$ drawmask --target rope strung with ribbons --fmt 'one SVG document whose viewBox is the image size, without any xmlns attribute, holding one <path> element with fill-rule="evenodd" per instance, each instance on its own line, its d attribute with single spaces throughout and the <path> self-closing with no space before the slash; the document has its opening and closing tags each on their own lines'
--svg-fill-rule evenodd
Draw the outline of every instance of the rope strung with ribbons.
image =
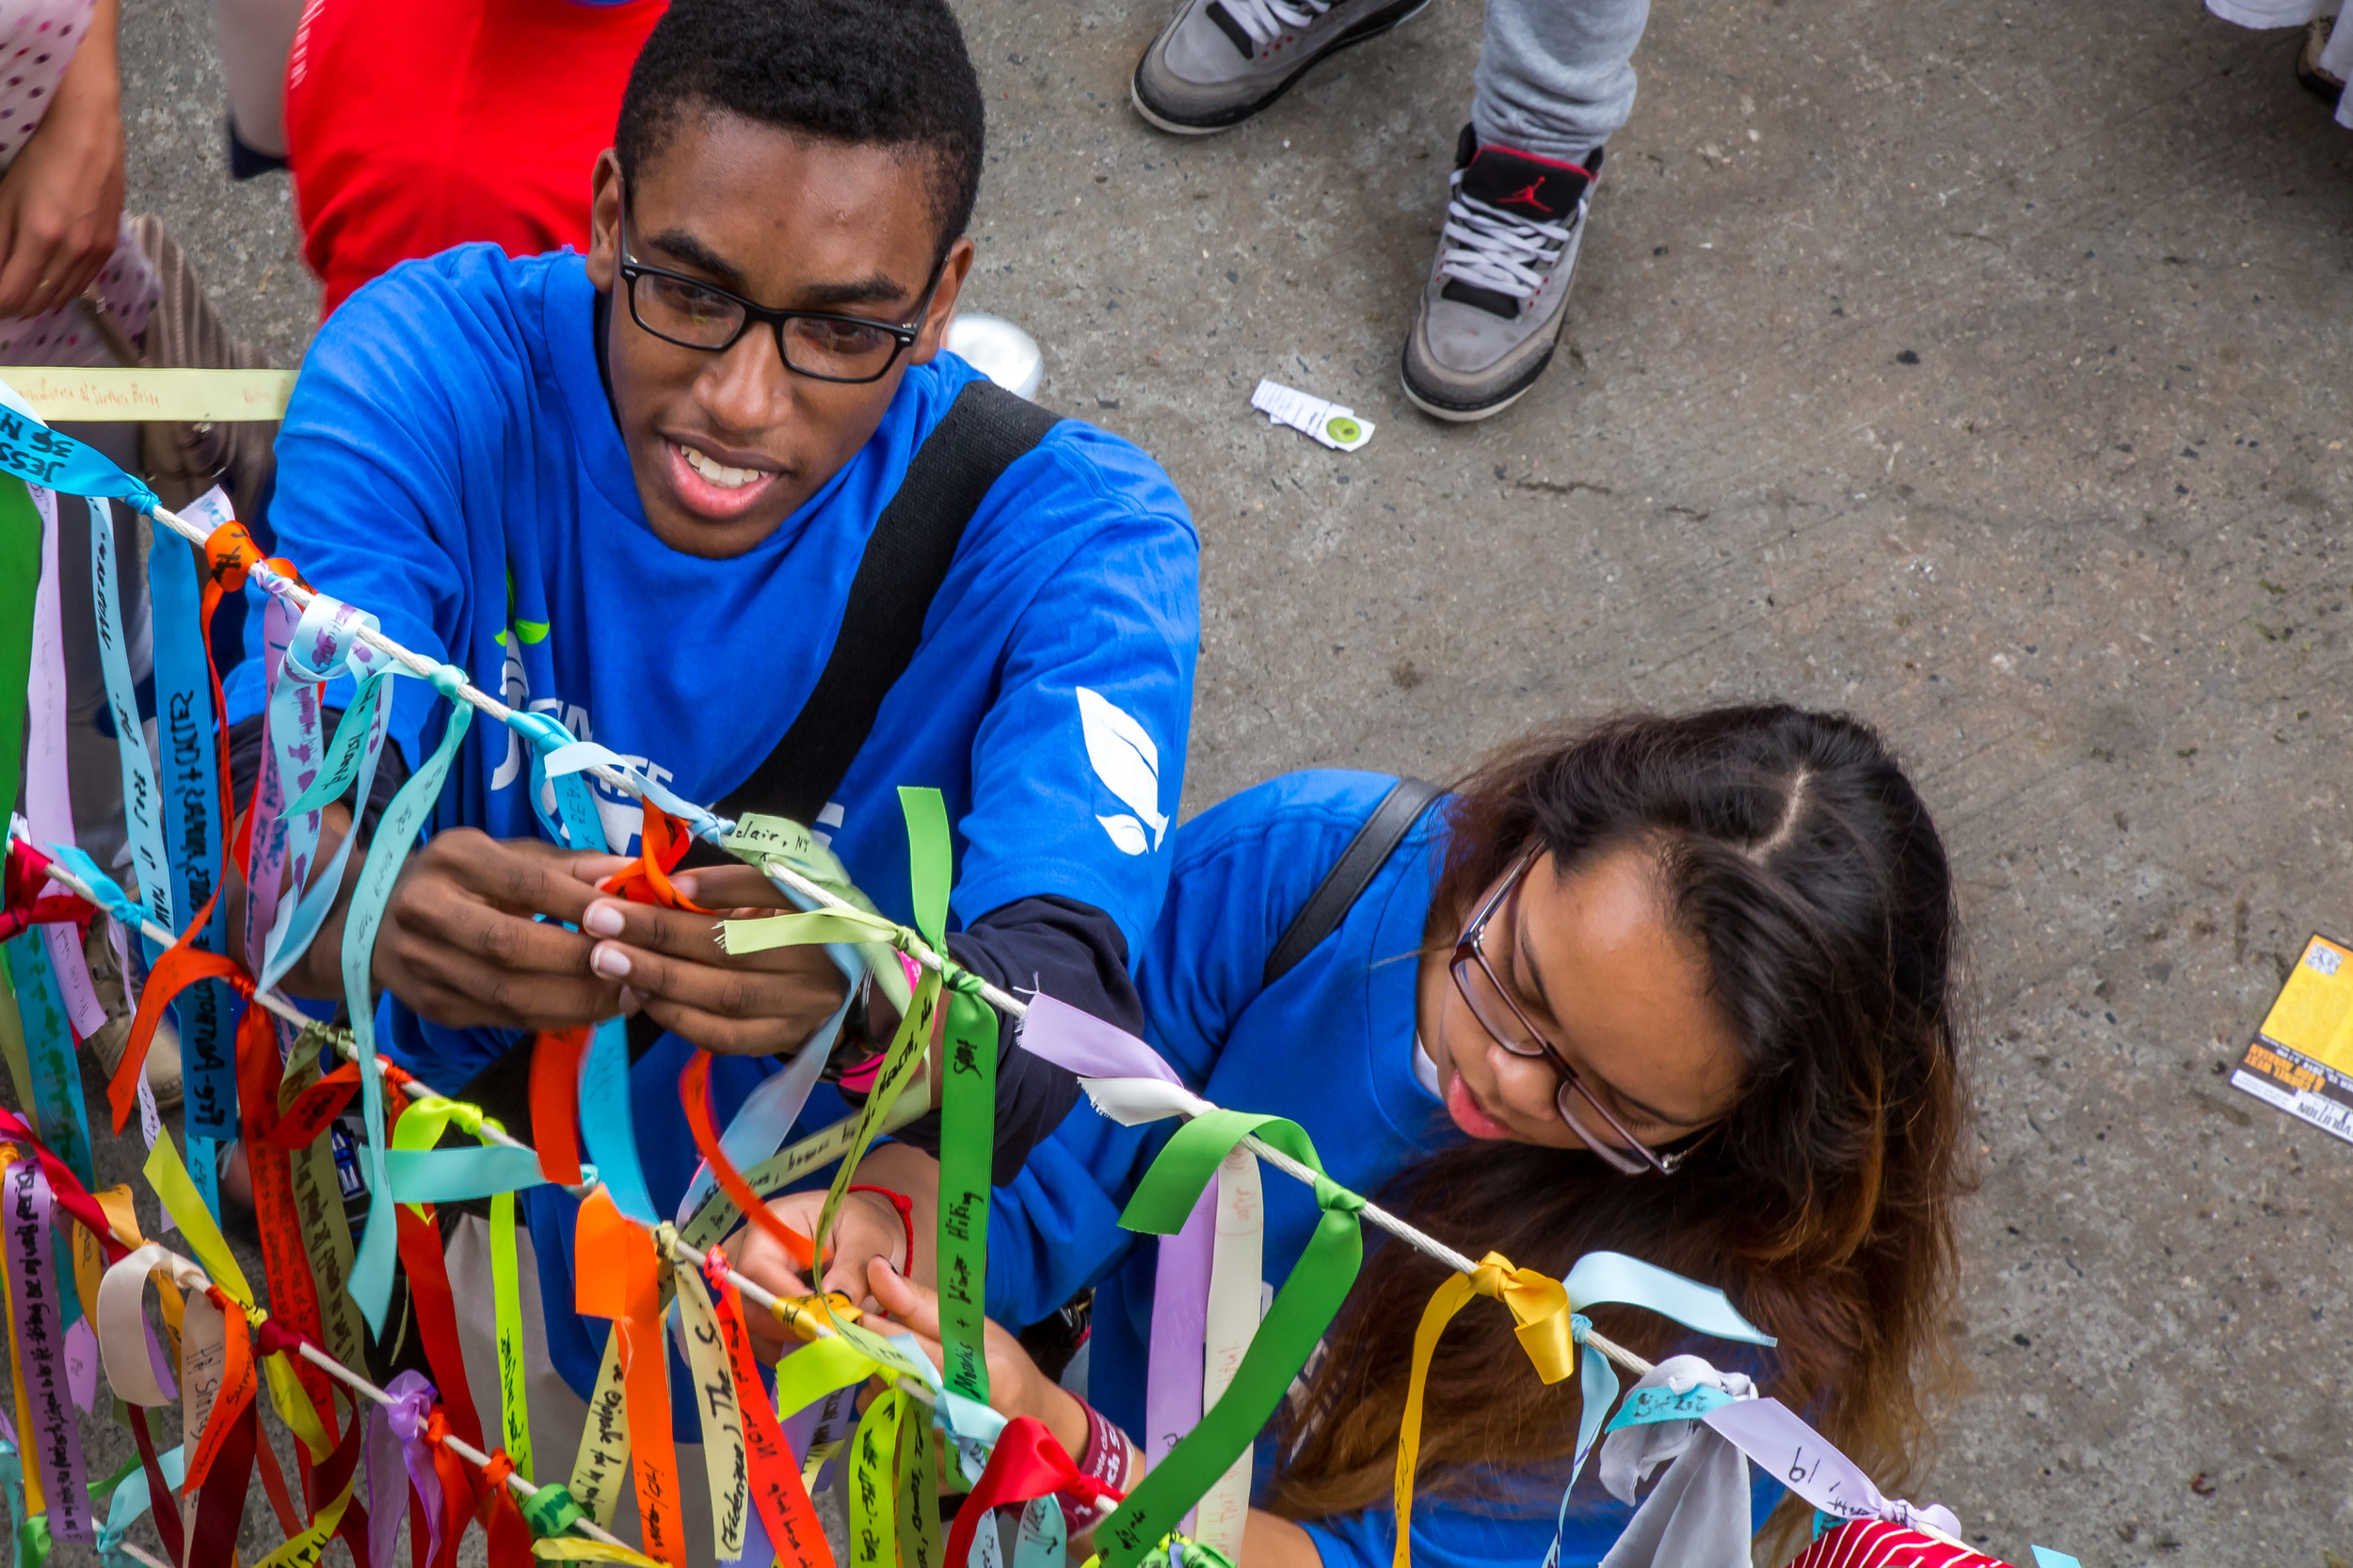
<svg viewBox="0 0 2353 1568">
<path fill-rule="evenodd" d="M 996 1551 L 993 1530 L 942 1543 L 932 1480 L 934 1443 L 945 1439 L 965 1479 L 1026 1510 L 1015 1567 L 1054 1533 L 1019 1458 L 1052 1464 L 989 1410 L 982 1320 L 998 1018 L 1033 1012 L 947 956 L 950 828 L 936 792 L 907 790 L 913 925 L 882 917 L 804 826 L 771 818 L 726 822 L 658 787 L 642 769 L 475 688 L 456 667 L 400 648 L 366 615 L 312 591 L 288 562 L 265 560 L 220 505 L 179 517 L 99 455 L 11 408 L 0 411 L 0 469 L 54 490 L 122 498 L 201 553 L 151 555 L 159 699 L 186 728 L 190 761 L 159 775 L 140 740 L 126 671 L 105 659 L 142 900 L 133 901 L 70 845 L 71 821 L 52 812 L 57 858 L 44 867 L 14 851 L 0 918 L 56 929 L 103 912 L 152 963 L 109 1103 L 118 1131 L 141 1100 L 143 1058 L 167 1005 L 180 1015 L 189 1079 L 189 1160 L 153 1129 L 147 1174 L 203 1265 L 144 1260 L 107 1372 L 169 1394 L 140 1283 L 158 1268 L 171 1287 L 157 1297 L 184 1371 L 192 1349 L 225 1375 L 198 1382 L 184 1490 L 197 1495 L 186 1541 L 173 1508 L 154 1515 L 175 1560 L 221 1568 L 235 1530 L 220 1498 L 255 1465 L 289 1538 L 264 1567 L 312 1561 L 330 1532 L 380 1568 L 404 1499 L 430 1479 L 440 1506 L 420 1513 L 433 1561 L 447 1561 L 470 1519 L 484 1524 L 500 1568 L 528 1535 L 538 1558 L 680 1561 L 663 1322 L 676 1312 L 697 1383 L 726 1391 L 707 1402 L 702 1431 L 722 1547 L 744 1545 L 753 1519 L 795 1568 L 831 1568 L 780 1422 L 855 1382 L 883 1381 L 848 1459 L 860 1561 L 935 1568 L 940 1550 Z M 608 890 L 684 908 L 669 875 L 689 834 L 759 867 L 797 906 L 780 917 L 723 922 L 727 950 L 820 943 L 856 984 L 869 977 L 901 1016 L 859 1115 L 786 1146 L 840 1017 L 718 1129 L 704 1062 L 680 1085 L 702 1164 L 676 1218 L 656 1214 L 637 1160 L 618 1023 L 533 1045 L 532 1098 L 542 1148 L 524 1150 L 494 1122 L 401 1076 L 376 1055 L 369 968 L 385 901 L 479 709 L 531 749 L 534 807 L 557 842 L 604 848 L 591 777 L 645 802 L 639 858 Z M 1148 1114 L 1187 1116 L 1124 1216 L 1178 1256 L 1217 1177 L 1222 1194 L 1244 1192 L 1260 1160 L 1313 1186 L 1321 1217 L 1265 1322 L 1237 1326 L 1229 1297 L 1256 1266 L 1223 1257 L 1208 1270 L 1206 1328 L 1242 1351 L 1232 1381 L 1195 1388 L 1186 1432 L 1096 1531 L 1109 1568 L 1168 1552 L 1176 1564 L 1224 1560 L 1177 1527 L 1245 1449 L 1354 1281 L 1367 1220 L 1456 1265 L 1466 1282 L 1426 1327 L 1429 1345 L 1473 1293 L 1503 1300 L 1545 1377 L 1579 1369 L 1596 1424 L 1617 1388 L 1603 1357 L 1641 1366 L 1589 1329 L 1569 1304 L 1649 1300 L 1463 1258 L 1330 1180 L 1303 1131 L 1282 1120 L 1223 1111 L 1144 1071 L 1126 1092 Z M 511 1213 L 513 1192 L 550 1181 L 586 1192 L 590 1223 L 579 1306 L 614 1320 L 587 1443 L 568 1487 L 536 1486 L 513 1334 L 514 1258 L 493 1255 L 504 1445 L 487 1449 L 464 1382 L 431 1204 L 484 1197 Z M 718 1263 L 708 1250 L 783 1186 L 835 1165 L 815 1240 L 826 1237 L 864 1150 L 922 1106 L 911 1090 L 935 1042 L 941 1048 L 945 1139 L 938 1237 L 944 1375 L 902 1336 L 878 1335 L 840 1301 L 784 1302 Z M 339 954 L 352 1029 L 318 1031 L 273 985 L 316 936 L 344 866 L 312 867 L 324 806 L 373 776 L 395 672 L 426 680 L 450 704 L 439 744 L 389 806 L 358 876 Z M 248 583 L 270 595 L 264 761 L 246 812 L 232 816 L 204 619 Z M 72 1168 L 74 1097 L 41 1090 L 45 1061 L 0 1027 L 0 1053 L 38 1118 L 6 1175 L 90 1231 L 94 1296 L 132 1250 Z M 56 1288 L 78 1264 L 40 1242 L 8 1250 L 17 1428 L 32 1424 L 28 1368 L 53 1428 L 65 1325 L 96 1310 Z M 246 1138 L 269 1230 L 267 1313 L 218 1242 L 211 1141 Z M 415 1321 L 440 1387 L 378 1390 L 350 1371 L 363 1331 L 387 1324 L 395 1257 L 408 1266 Z M 356 1094 L 370 1210 L 357 1239 L 342 1223 L 328 1125 Z M 741 1321 L 746 1298 L 808 1342 L 784 1359 L 771 1404 Z M 296 1435 L 308 1523 L 253 1426 L 262 1384 Z M 22 1472 L 27 1520 L 39 1496 L 80 1496 L 65 1437 Z M 23 570 L 25 509 L 0 506 L 0 599 L 56 576 Z M 91 1016 L 78 952 L 45 936 L 58 1017 Z M 601 1529 L 632 1468 L 650 1558 L 629 1552 Z M 106 587 L 110 528 L 94 513 L 92 565 L 103 641 L 122 642 Z M 256 894 L 232 951 L 219 896 L 232 855 Z M 316 707 L 324 680 L 345 672 L 359 687 L 328 743 Z M 379 1432 L 401 1483 L 388 1490 L 372 1460 L 364 1506 L 351 1478 Z M 332 1388 L 402 1415 L 337 1422 Z M 170 1490 L 135 1417 L 150 1492 Z M 0 749 L 17 745 L 15 719 L 0 713 Z M 53 1528 L 95 1534 L 68 1509 Z M 352 1064 L 318 1070 L 330 1045 Z M 453 1128 L 475 1146 L 438 1148 Z"/>
</svg>

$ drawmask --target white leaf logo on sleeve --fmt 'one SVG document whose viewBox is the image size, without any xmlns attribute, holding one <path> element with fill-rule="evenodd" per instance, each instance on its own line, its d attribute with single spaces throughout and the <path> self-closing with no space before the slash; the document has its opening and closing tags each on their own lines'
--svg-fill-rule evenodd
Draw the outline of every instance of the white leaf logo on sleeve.
<svg viewBox="0 0 2353 1568">
<path fill-rule="evenodd" d="M 1139 856 L 1159 846 L 1169 820 L 1157 809 L 1160 781 L 1157 747 L 1143 728 L 1131 716 L 1091 688 L 1075 688 L 1089 761 L 1105 788 L 1135 814 L 1098 815 L 1097 819 L 1121 852 Z"/>
</svg>

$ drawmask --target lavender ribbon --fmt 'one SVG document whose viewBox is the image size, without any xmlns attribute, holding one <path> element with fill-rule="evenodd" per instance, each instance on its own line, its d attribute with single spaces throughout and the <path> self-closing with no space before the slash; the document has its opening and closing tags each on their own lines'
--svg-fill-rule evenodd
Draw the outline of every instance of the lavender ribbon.
<svg viewBox="0 0 2353 1568">
<path fill-rule="evenodd" d="M 405 1370 L 392 1380 L 386 1391 L 394 1398 L 391 1405 L 378 1407 L 376 1430 L 370 1434 L 371 1550 L 379 1561 L 390 1561 L 391 1542 L 387 1533 L 377 1554 L 378 1533 L 387 1519 L 395 1529 L 404 1511 L 396 1497 L 389 1510 L 382 1506 L 390 1463 L 379 1465 L 379 1458 L 390 1460 L 376 1441 L 376 1433 L 386 1432 L 397 1442 L 408 1479 L 422 1498 L 429 1525 L 429 1560 L 437 1560 L 440 1550 L 442 1498 L 432 1454 L 424 1433 L 438 1395 L 431 1383 L 414 1370 Z"/>
<path fill-rule="evenodd" d="M 15 1330 L 31 1430 L 23 1434 L 47 1496 L 70 1501 L 51 1511 L 56 1539 L 88 1545 L 94 1540 L 86 1508 L 72 1505 L 88 1495 L 76 1414 L 68 1390 L 56 1274 L 48 1244 L 52 1204 L 50 1190 L 38 1160 L 25 1157 L 0 1173 L 0 1225 L 4 1225 L 8 1271 L 16 1312 Z"/>
<path fill-rule="evenodd" d="M 1215 1240 L 1216 1188 L 1206 1189 L 1177 1234 L 1159 1238 L 1147 1371 L 1146 1451 L 1151 1464 L 1159 1464 L 1201 1419 L 1208 1304 Z M 1185 1088 L 1176 1073 L 1145 1042 L 1110 1023 L 1041 993 L 1032 999 L 1016 1038 L 1020 1048 L 1082 1078 L 1146 1078 Z"/>
</svg>

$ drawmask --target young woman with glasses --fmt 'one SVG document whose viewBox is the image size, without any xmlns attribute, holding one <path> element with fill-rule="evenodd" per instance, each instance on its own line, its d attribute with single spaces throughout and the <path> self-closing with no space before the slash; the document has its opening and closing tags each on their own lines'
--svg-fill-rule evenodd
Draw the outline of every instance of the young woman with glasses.
<svg viewBox="0 0 2353 1568">
<path fill-rule="evenodd" d="M 1853 720 L 1779 706 L 1620 718 L 1506 749 L 1425 814 L 1325 940 L 1263 990 L 1266 956 L 1391 783 L 1355 773 L 1288 775 L 1221 804 L 1180 828 L 1167 903 L 1137 967 L 1151 1044 L 1209 1100 L 1302 1123 L 1335 1177 L 1475 1256 L 1491 1249 L 1559 1277 L 1585 1252 L 1617 1249 L 1721 1288 L 1781 1344 L 1758 1359 L 1632 1310 L 1596 1310 L 1596 1326 L 1653 1357 L 1683 1348 L 1749 1372 L 1893 1487 L 1923 1432 L 1923 1393 L 1942 1376 L 1964 1109 L 1953 990 L 1958 936 L 1949 867 L 1926 807 L 1879 735 Z M 999 1321 L 1035 1322 L 1088 1284 L 1096 1289 L 1085 1406 L 1037 1370 L 1007 1336 L 993 1351 L 993 1397 L 1007 1413 L 1040 1416 L 1080 1458 L 1113 1425 L 1142 1440 L 1155 1245 L 1115 1223 L 1168 1128 L 1123 1128 L 1081 1107 L 994 1198 L 987 1300 Z M 1370 1232 L 1366 1268 L 1313 1367 L 1261 1445 L 1241 1568 L 1387 1564 L 1395 1546 L 1389 1491 L 1415 1327 L 1440 1267 Z M 1413 1555 L 1424 1566 L 1542 1562 L 1577 1427 L 1577 1392 L 1534 1378 L 1501 1310 L 1470 1310 L 1441 1341 L 1429 1384 Z M 1267 1176 L 1266 1277 L 1284 1279 L 1317 1216 L 1304 1187 Z M 1568 1510 L 1561 1563 L 1596 1563 L 1629 1516 L 1587 1476 Z M 865 1280 L 877 1301 L 920 1334 L 936 1329 L 931 1294 L 875 1264 Z M 920 1156 L 893 1148 L 867 1177 L 934 1196 Z M 878 1239 L 856 1258 L 891 1250 L 901 1224 L 881 1213 L 855 1222 Z M 1781 1495 L 1760 1483 L 1758 1518 Z"/>
</svg>

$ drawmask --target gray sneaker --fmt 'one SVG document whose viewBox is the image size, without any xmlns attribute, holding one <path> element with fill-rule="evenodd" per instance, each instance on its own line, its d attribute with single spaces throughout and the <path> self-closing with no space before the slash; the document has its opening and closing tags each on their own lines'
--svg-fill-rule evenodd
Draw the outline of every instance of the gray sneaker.
<svg viewBox="0 0 2353 1568">
<path fill-rule="evenodd" d="M 1131 83 L 1131 99 L 1138 112 L 1158 129 L 1180 135 L 1205 135 L 1239 124 L 1274 102 L 1318 61 L 1339 49 L 1376 37 L 1417 14 L 1430 0 L 1189 0 L 1138 62 Z"/>
<path fill-rule="evenodd" d="M 1602 154 L 1597 148 L 1582 167 L 1478 142 L 1471 126 L 1462 132 L 1442 241 L 1403 352 L 1402 387 L 1412 404 L 1433 417 L 1456 423 L 1481 420 L 1509 406 L 1534 385 L 1554 353 Z"/>
</svg>

